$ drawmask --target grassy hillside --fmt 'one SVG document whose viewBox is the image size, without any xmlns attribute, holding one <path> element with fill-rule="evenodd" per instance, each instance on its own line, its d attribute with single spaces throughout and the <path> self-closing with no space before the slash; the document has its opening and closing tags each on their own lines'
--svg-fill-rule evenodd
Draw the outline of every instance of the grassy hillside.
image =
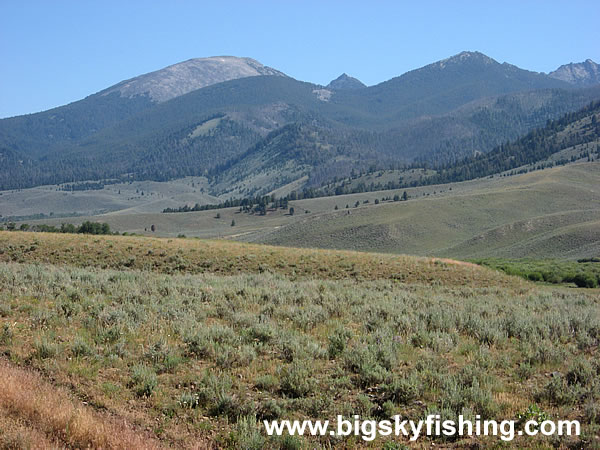
<svg viewBox="0 0 600 450">
<path fill-rule="evenodd" d="M 392 442 L 382 437 L 369 445 L 358 437 L 268 438 L 260 425 L 265 418 L 334 418 L 336 414 L 381 419 L 397 413 L 415 420 L 436 412 L 447 418 L 483 416 L 500 420 L 528 413 L 582 421 L 582 437 L 522 438 L 502 445 L 513 448 L 558 446 L 597 447 L 600 367 L 596 355 L 600 337 L 598 291 L 543 287 L 481 267 L 422 258 L 335 251 L 304 250 L 233 243 L 109 236 L 105 237 L 0 232 L 0 407 L 0 444 L 5 447 L 58 446 L 115 448 L 123 445 L 152 447 L 288 448 L 339 447 L 403 448 L 408 441 Z M 421 439 L 417 447 L 443 446 L 452 447 L 500 445 L 497 437 Z"/>
<path fill-rule="evenodd" d="M 266 215 L 241 213 L 238 207 L 209 211 L 166 214 L 148 213 L 132 209 L 98 216 L 48 219 L 27 222 L 59 225 L 64 222 L 78 224 L 86 220 L 107 222 L 114 231 L 175 237 L 181 234 L 191 237 L 224 238 L 298 247 L 329 248 L 452 257 L 462 259 L 492 257 L 576 258 L 597 257 L 600 253 L 598 223 L 600 216 L 600 162 L 582 162 L 511 176 L 499 176 L 465 182 L 301 200 L 289 202 L 296 212 L 292 217 L 287 210 L 268 210 Z M 397 202 L 382 199 L 402 195 L 405 190 L 410 200 Z M 154 223 L 156 232 L 149 232 Z"/>
<path fill-rule="evenodd" d="M 93 190 L 65 191 L 65 185 L 38 186 L 34 188 L 4 191 L 0 192 L 0 217 L 4 220 L 29 217 L 33 218 L 37 215 L 43 215 L 47 217 L 62 217 L 72 215 L 91 215 L 117 211 L 123 214 L 150 212 L 156 212 L 168 207 L 176 207 L 183 203 L 202 204 L 219 203 L 220 199 L 208 194 L 208 180 L 204 177 L 187 177 L 168 182 L 136 181 L 111 184 L 104 185 L 103 189 Z"/>
<path fill-rule="evenodd" d="M 339 279 L 348 278 L 359 280 L 393 279 L 406 282 L 424 283 L 436 280 L 450 285 L 472 281 L 482 286 L 504 284 L 508 279 L 493 271 L 485 270 L 473 264 L 445 262 L 437 259 L 352 252 L 286 248 L 224 241 L 211 241 L 191 239 L 164 239 L 136 237 L 76 235 L 19 232 L 0 232 L 0 262 L 34 262 L 47 264 L 105 268 L 149 270 L 167 273 L 211 273 L 228 274 L 269 272 L 295 278 L 311 278 L 316 275 L 321 279 Z M 452 264 L 460 267 L 449 270 Z"/>
<path fill-rule="evenodd" d="M 463 258 L 492 256 L 511 257 L 591 257 L 600 254 L 598 219 L 600 214 L 600 163 L 593 162 L 552 168 L 512 177 L 496 177 L 492 179 L 430 187 L 428 191 L 437 191 L 436 195 L 422 196 L 423 190 L 406 189 L 411 199 L 406 202 L 383 203 L 355 208 L 333 211 L 292 223 L 257 238 L 262 242 L 281 245 L 304 246 L 458 257 Z M 341 206 L 347 203 L 341 196 L 327 199 Z M 309 208 L 321 200 L 317 199 L 302 204 Z M 372 198 L 387 195 L 385 191 L 378 193 L 370 193 Z"/>
</svg>

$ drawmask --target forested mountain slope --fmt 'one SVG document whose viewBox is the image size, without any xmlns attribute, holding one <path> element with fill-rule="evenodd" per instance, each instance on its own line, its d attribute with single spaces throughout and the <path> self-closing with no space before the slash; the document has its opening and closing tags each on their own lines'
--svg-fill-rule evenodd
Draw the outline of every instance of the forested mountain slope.
<svg viewBox="0 0 600 450">
<path fill-rule="evenodd" d="M 11 189 L 46 184 L 115 178 L 162 181 L 190 175 L 210 175 L 218 187 L 216 194 L 228 189 L 252 189 L 253 182 L 242 182 L 246 187 L 224 185 L 224 180 L 247 175 L 256 181 L 270 171 L 268 189 L 275 189 L 295 175 L 313 174 L 307 184 L 314 185 L 373 166 L 386 167 L 409 164 L 415 161 L 438 165 L 456 161 L 476 153 L 484 153 L 505 142 L 600 97 L 600 87 L 574 89 L 569 83 L 499 62 L 477 52 L 463 53 L 374 86 L 357 89 L 331 89 L 295 80 L 252 60 L 234 58 L 235 66 L 225 62 L 220 72 L 194 79 L 166 69 L 127 81 L 73 104 L 42 113 L 0 120 L 0 189 Z M 210 85 L 179 95 L 194 86 L 192 82 Z M 193 72 L 187 61 L 180 68 L 185 75 Z M 283 165 L 287 170 L 278 176 L 272 172 Z M 298 152 L 284 146 L 291 142 L 298 146 Z M 245 75 L 254 75 L 218 82 L 224 78 Z M 281 139 L 291 132 L 296 133 L 292 138 Z M 299 135 L 293 130 L 312 130 Z M 223 172 L 232 168 L 238 175 Z M 270 149 L 260 156 L 261 149 Z"/>
</svg>

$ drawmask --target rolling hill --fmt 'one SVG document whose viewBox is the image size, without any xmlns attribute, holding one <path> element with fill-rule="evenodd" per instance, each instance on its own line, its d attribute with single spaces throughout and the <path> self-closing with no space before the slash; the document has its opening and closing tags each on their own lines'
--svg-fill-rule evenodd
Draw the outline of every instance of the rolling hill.
<svg viewBox="0 0 600 450">
<path fill-rule="evenodd" d="M 599 326 L 598 290 L 539 285 L 474 264 L 442 259 L 358 252 L 285 248 L 221 241 L 12 232 L 0 232 L 0 281 L 3 286 L 0 322 L 0 445 L 7 447 L 158 448 L 365 448 L 415 445 L 407 437 L 379 436 L 375 444 L 353 435 L 268 436 L 264 428 L 271 420 L 334 420 L 337 414 L 381 420 L 397 415 L 414 420 L 437 414 L 444 420 L 455 420 L 463 414 L 488 420 L 511 420 L 524 415 L 580 421 L 581 436 L 523 436 L 516 431 L 507 443 L 488 433 L 421 436 L 418 446 L 453 448 L 502 446 L 508 448 L 597 447 L 598 361 Z"/>
<path fill-rule="evenodd" d="M 86 220 L 109 223 L 112 230 L 146 235 L 221 238 L 296 247 L 323 248 L 441 256 L 463 259 L 495 257 L 587 258 L 600 256 L 600 190 L 600 162 L 579 162 L 513 176 L 498 176 L 464 182 L 291 201 L 296 214 L 290 215 L 288 210 L 269 209 L 265 215 L 241 213 L 237 207 L 210 211 L 165 214 L 139 211 L 132 209 L 89 217 L 46 218 L 40 221 L 26 220 L 30 224 L 43 223 L 47 224 L 80 223 Z M 409 201 L 391 201 L 394 195 L 402 195 L 406 190 Z M 150 231 L 150 225 L 155 225 L 156 233 Z"/>
<path fill-rule="evenodd" d="M 299 207 L 315 211 L 319 202 L 328 203 L 330 210 L 311 217 L 305 217 L 284 226 L 254 236 L 248 235 L 241 238 L 259 242 L 288 246 L 350 249 L 355 250 L 445 256 L 462 259 L 480 257 L 540 257 L 575 258 L 596 257 L 600 254 L 600 191 L 595 187 L 600 185 L 600 163 L 580 163 L 516 176 L 430 187 L 427 191 L 418 188 L 406 190 L 411 198 L 405 202 L 389 202 L 373 205 L 374 200 L 393 193 L 389 191 L 298 201 Z M 333 212 L 333 205 L 338 205 L 343 209 Z M 362 206 L 353 208 L 356 199 Z M 367 199 L 371 200 L 369 206 L 362 203 Z M 350 211 L 342 207 L 349 203 Z"/>
</svg>

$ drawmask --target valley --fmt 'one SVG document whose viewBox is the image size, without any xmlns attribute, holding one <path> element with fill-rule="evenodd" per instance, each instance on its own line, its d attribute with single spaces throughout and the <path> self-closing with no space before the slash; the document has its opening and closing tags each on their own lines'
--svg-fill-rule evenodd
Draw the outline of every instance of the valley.
<svg viewBox="0 0 600 450">
<path fill-rule="evenodd" d="M 511 176 L 498 176 L 464 182 L 387 191 L 378 191 L 292 201 L 288 205 L 294 208 L 294 214 L 282 209 L 269 209 L 266 215 L 243 213 L 237 207 L 197 212 L 165 213 L 136 211 L 136 207 L 102 215 L 36 220 L 26 220 L 28 224 L 44 223 L 58 226 L 62 223 L 79 223 L 89 220 L 108 223 L 113 230 L 135 234 L 177 237 L 222 238 L 297 247 L 313 247 L 452 257 L 460 259 L 486 257 L 563 257 L 571 259 L 597 256 L 600 212 L 600 162 L 582 162 Z M 408 201 L 393 201 L 394 196 L 402 196 L 405 191 L 408 196 Z M 156 231 L 150 232 L 151 225 L 155 225 Z"/>
</svg>

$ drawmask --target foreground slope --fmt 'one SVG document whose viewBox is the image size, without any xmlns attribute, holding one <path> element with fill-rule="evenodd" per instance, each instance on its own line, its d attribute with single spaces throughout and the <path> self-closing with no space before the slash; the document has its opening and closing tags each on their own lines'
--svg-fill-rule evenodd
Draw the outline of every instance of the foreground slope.
<svg viewBox="0 0 600 450">
<path fill-rule="evenodd" d="M 434 279 L 445 280 L 449 285 L 460 284 L 470 281 L 482 286 L 501 285 L 510 282 L 509 278 L 472 264 L 447 263 L 439 264 L 436 259 L 353 252 L 285 248 L 226 241 L 218 241 L 145 238 L 140 237 L 71 235 L 58 233 L 0 232 L 0 262 L 33 262 L 49 264 L 107 268 L 148 270 L 167 273 L 211 273 L 228 274 L 269 272 L 295 278 L 346 279 L 365 280 L 392 279 L 415 283 L 426 283 Z"/>
<path fill-rule="evenodd" d="M 595 356 L 600 337 L 599 297 L 595 291 L 542 287 L 480 267 L 417 258 L 347 252 L 289 249 L 233 243 L 109 236 L 104 237 L 0 232 L 0 403 L 1 445 L 10 447 L 59 446 L 116 448 L 121 445 L 180 448 L 276 448 L 394 446 L 390 438 L 380 437 L 371 445 L 357 437 L 267 437 L 261 420 L 286 419 L 334 419 L 337 414 L 382 420 L 396 414 L 415 420 L 437 413 L 444 419 L 455 419 L 460 415 L 500 420 L 538 411 L 554 418 L 581 420 L 583 433 L 580 437 L 516 438 L 502 444 L 511 448 L 558 446 L 587 447 L 598 445 L 599 365 Z M 454 447 L 498 445 L 498 437 L 458 437 L 424 438 L 409 445 Z"/>
</svg>

